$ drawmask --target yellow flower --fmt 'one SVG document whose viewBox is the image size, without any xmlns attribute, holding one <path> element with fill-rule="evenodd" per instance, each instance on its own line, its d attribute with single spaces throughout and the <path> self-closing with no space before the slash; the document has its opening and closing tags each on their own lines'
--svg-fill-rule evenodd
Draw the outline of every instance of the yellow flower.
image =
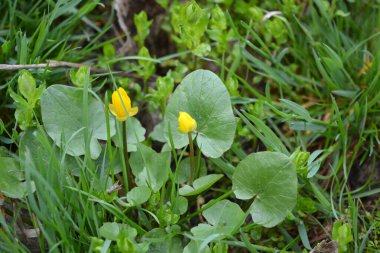
<svg viewBox="0 0 380 253">
<path fill-rule="evenodd" d="M 131 107 L 131 101 L 128 95 L 124 89 L 120 87 L 119 86 L 118 90 L 113 92 L 112 97 L 112 104 L 109 104 L 109 108 L 112 114 L 120 121 L 124 121 L 128 118 L 126 117 L 131 117 L 137 114 L 138 110 L 138 107 Z"/>
<path fill-rule="evenodd" d="M 179 127 L 178 129 L 180 132 L 185 134 L 193 131 L 196 130 L 197 126 L 197 122 L 186 112 L 179 112 L 179 116 L 178 121 Z"/>
</svg>

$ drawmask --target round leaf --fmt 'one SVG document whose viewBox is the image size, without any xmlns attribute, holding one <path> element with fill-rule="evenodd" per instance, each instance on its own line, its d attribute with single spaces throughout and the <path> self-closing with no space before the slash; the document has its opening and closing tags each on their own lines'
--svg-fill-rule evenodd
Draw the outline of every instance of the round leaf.
<svg viewBox="0 0 380 253">
<path fill-rule="evenodd" d="M 19 154 L 21 161 L 26 161 L 20 164 L 22 169 L 26 168 L 28 165 L 27 161 L 33 162 L 36 166 L 36 168 L 42 168 L 47 169 L 51 166 L 52 162 L 52 158 L 62 161 L 62 155 L 59 150 L 45 148 L 47 147 L 43 145 L 52 145 L 51 138 L 47 137 L 46 132 L 42 129 L 33 128 L 29 128 L 20 134 L 19 150 Z M 80 169 L 78 164 L 75 158 L 69 155 L 65 155 L 63 162 L 60 169 L 65 169 L 71 174 L 75 176 L 80 176 Z"/>
<path fill-rule="evenodd" d="M 187 134 L 183 134 L 178 131 L 178 116 L 181 111 L 189 113 L 197 122 L 197 143 L 202 153 L 206 156 L 215 158 L 220 156 L 231 147 L 234 138 L 236 127 L 236 122 L 233 113 L 229 94 L 219 77 L 210 71 L 206 70 L 198 70 L 187 75 L 175 91 L 167 107 L 165 115 L 165 137 L 168 143 L 170 142 L 170 133 L 173 138 L 175 148 L 182 148 L 188 144 L 188 138 Z"/>
<path fill-rule="evenodd" d="M 173 209 L 174 213 L 182 215 L 183 214 L 187 211 L 188 207 L 188 202 L 187 198 L 180 196 L 179 196 L 175 198 L 175 202 L 173 206 Z"/>
<path fill-rule="evenodd" d="M 141 186 L 137 186 L 127 193 L 127 201 L 133 206 L 137 206 L 148 201 L 151 194 L 150 188 L 144 185 L 143 185 Z"/>
<path fill-rule="evenodd" d="M 219 239 L 225 235 L 229 235 L 237 228 L 241 226 L 244 221 L 246 216 L 245 214 L 238 204 L 232 202 L 228 200 L 221 200 L 211 207 L 202 213 L 205 218 L 209 224 L 200 224 L 190 230 L 197 238 L 201 238 L 205 239 L 218 234 L 217 238 Z"/>
<path fill-rule="evenodd" d="M 74 156 L 79 156 L 85 154 L 84 124 L 83 89 L 60 85 L 53 85 L 45 90 L 41 98 L 41 109 L 43 124 L 48 134 L 59 147 L 62 147 L 62 138 L 67 149 L 67 153 Z M 106 121 L 104 111 L 104 104 L 89 94 L 88 99 L 88 131 L 91 136 L 89 144 L 90 146 L 91 157 L 95 159 L 100 155 L 101 149 L 97 139 L 103 140 L 107 140 Z M 111 130 L 111 135 L 115 134 L 114 121 L 110 116 Z"/>
<path fill-rule="evenodd" d="M 25 196 L 27 192 L 26 183 L 24 180 L 23 170 L 22 172 L 19 167 L 19 163 L 16 159 L 9 157 L 0 157 L 0 191 L 6 196 L 12 198 L 21 198 Z"/>
<path fill-rule="evenodd" d="M 120 232 L 120 228 L 118 223 L 114 222 L 106 222 L 100 227 L 99 232 L 100 236 L 101 236 L 109 240 L 113 240 L 116 241 Z"/>
<path fill-rule="evenodd" d="M 297 193 L 297 176 L 295 166 L 287 156 L 281 153 L 275 152 L 262 152 L 249 155 L 243 160 L 237 166 L 232 179 L 234 193 L 238 199 L 248 199 L 255 198 L 250 212 L 255 223 L 268 227 L 273 227 L 282 221 L 294 207 L 296 203 Z"/>
<path fill-rule="evenodd" d="M 137 151 L 132 153 L 130 159 L 130 163 L 132 171 L 136 178 L 135 179 L 137 185 L 140 186 L 144 185 L 150 187 L 153 192 L 158 192 L 167 180 L 169 173 L 170 168 L 171 152 L 166 152 L 158 153 L 149 147 L 141 143 L 137 143 Z"/>
<path fill-rule="evenodd" d="M 231 229 L 231 233 L 236 227 L 238 227 L 244 222 L 245 216 L 243 211 L 238 204 L 232 202 L 228 200 L 221 200 L 211 207 L 207 209 L 202 213 L 205 218 L 210 225 L 217 226 L 228 227 Z"/>
</svg>

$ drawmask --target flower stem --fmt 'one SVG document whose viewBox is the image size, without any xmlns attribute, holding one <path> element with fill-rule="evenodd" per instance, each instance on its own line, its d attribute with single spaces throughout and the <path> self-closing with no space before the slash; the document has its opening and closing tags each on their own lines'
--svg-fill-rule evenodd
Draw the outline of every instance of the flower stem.
<svg viewBox="0 0 380 253">
<path fill-rule="evenodd" d="M 125 183 L 129 183 L 127 185 L 127 190 L 133 188 L 133 180 L 129 163 L 128 149 L 127 144 L 127 135 L 126 126 L 127 122 L 125 120 L 122 125 L 123 125 L 123 148 L 125 163 L 126 169 L 126 173 L 123 173 L 123 178 Z M 125 175 L 126 174 L 128 175 Z"/>
<path fill-rule="evenodd" d="M 193 143 L 192 134 L 190 131 L 188 134 L 189 139 L 190 153 L 190 182 L 190 186 L 193 182 L 195 170 L 194 161 L 194 148 Z"/>
</svg>

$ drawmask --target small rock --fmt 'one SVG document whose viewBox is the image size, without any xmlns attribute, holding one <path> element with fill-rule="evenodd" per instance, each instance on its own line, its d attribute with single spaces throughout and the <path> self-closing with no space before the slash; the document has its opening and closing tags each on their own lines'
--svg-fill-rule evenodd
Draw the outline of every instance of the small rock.
<svg viewBox="0 0 380 253">
<path fill-rule="evenodd" d="M 316 245 L 310 253 L 338 253 L 338 244 L 336 241 L 332 241 L 328 242 L 325 240 L 324 240 Z"/>
</svg>

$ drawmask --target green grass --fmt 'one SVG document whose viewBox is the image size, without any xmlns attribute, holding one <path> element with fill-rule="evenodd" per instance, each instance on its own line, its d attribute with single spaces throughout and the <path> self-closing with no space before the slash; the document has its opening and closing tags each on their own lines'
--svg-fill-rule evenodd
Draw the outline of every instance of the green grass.
<svg viewBox="0 0 380 253">
<path fill-rule="evenodd" d="M 341 252 L 357 253 L 380 252 L 379 172 L 380 72 L 380 3 L 376 1 L 332 1 L 312 0 L 297 4 L 292 1 L 236 1 L 228 8 L 228 1 L 219 1 L 225 17 L 226 28 L 216 27 L 224 34 L 218 42 L 207 32 L 200 37 L 200 42 L 211 46 L 209 55 L 196 56 L 194 48 L 189 48 L 170 23 L 178 12 L 177 0 L 160 10 L 165 16 L 160 26 L 163 34 L 157 36 L 151 31 L 144 43 L 149 49 L 165 36 L 169 38 L 171 54 L 148 57 L 138 56 L 136 48 L 126 55 L 106 54 L 103 47 L 111 43 L 116 50 L 126 38 L 118 29 L 118 21 L 111 1 L 81 1 L 77 0 L 37 1 L 8 1 L 0 2 L 0 64 L 36 64 L 54 60 L 90 65 L 103 71 L 87 73 L 83 79 L 83 128 L 77 134 L 85 136 L 85 155 L 71 157 L 64 144 L 60 149 L 45 132 L 39 104 L 30 109 L 32 120 L 24 126 L 16 119 L 15 110 L 22 108 L 11 96 L 11 90 L 21 96 L 17 81 L 22 71 L 0 70 L 1 142 L 0 157 L 10 156 L 16 159 L 24 170 L 27 195 L 22 198 L 5 198 L 5 217 L 0 213 L 0 252 L 31 252 L 31 246 L 21 239 L 19 231 L 20 224 L 28 229 L 36 228 L 40 231 L 38 238 L 28 239 L 42 252 L 107 252 L 108 248 L 116 251 L 116 243 L 104 238 L 101 228 L 105 222 L 119 222 L 137 230 L 137 236 L 129 240 L 135 245 L 146 243 L 175 245 L 179 240 L 185 246 L 195 236 L 189 231 L 203 221 L 201 214 L 225 198 L 238 204 L 247 215 L 245 223 L 224 239 L 208 238 L 212 252 L 307 252 L 321 241 L 335 239 L 343 245 L 348 235 L 333 235 L 333 226 L 338 220 L 349 226 L 352 239 Z M 127 204 L 125 189 L 110 194 L 106 192 L 116 181 L 125 186 L 124 173 L 114 175 L 113 171 L 119 168 L 125 170 L 123 153 L 111 138 L 110 121 L 112 115 L 105 110 L 108 139 L 101 143 L 103 151 L 97 160 L 91 158 L 91 133 L 88 127 L 93 118 L 89 117 L 89 97 L 94 95 L 108 106 L 112 92 L 117 85 L 126 88 L 132 99 L 132 104 L 139 103 L 138 118 L 147 130 L 152 117 L 155 125 L 163 119 L 166 101 L 157 100 L 161 92 L 155 85 L 156 79 L 171 70 L 171 76 L 177 85 L 188 72 L 200 68 L 211 69 L 222 79 L 232 97 L 233 110 L 238 123 L 235 140 L 230 149 L 220 158 L 195 157 L 198 164 L 205 158 L 208 173 L 223 173 L 225 177 L 198 197 L 189 197 L 189 210 L 175 218 L 174 209 L 180 186 L 176 182 L 182 160 L 189 155 L 187 148 L 177 150 L 168 148 L 172 155 L 170 176 L 162 188 L 143 205 L 131 208 Z M 283 222 L 272 228 L 266 228 L 254 223 L 248 213 L 250 202 L 237 199 L 233 193 L 231 179 L 237 164 L 251 153 L 268 150 L 280 152 L 289 156 L 298 149 L 310 153 L 309 166 L 313 171 L 306 176 L 298 172 L 298 200 L 296 206 Z M 75 86 L 68 68 L 39 68 L 30 70 L 38 85 L 64 84 Z M 145 95 L 142 87 L 150 64 L 155 64 L 157 71 L 147 79 L 151 88 Z M 198 1 L 199 5 L 211 16 L 216 1 Z M 159 151 L 163 144 L 146 134 L 145 144 Z M 282 11 L 269 19 L 259 18 L 258 9 L 264 11 Z M 62 142 L 68 144 L 73 136 L 62 136 Z M 156 16 L 147 8 L 148 18 L 156 21 Z M 117 139 L 121 143 L 121 126 L 117 126 Z M 151 252 L 167 252 L 163 249 L 150 248 Z M 33 141 L 25 141 L 25 135 L 34 136 Z M 224 38 L 228 38 L 227 47 L 221 46 Z M 102 239 L 100 250 L 95 238 Z M 165 236 L 159 228 L 166 229 Z M 174 147 L 171 135 L 169 143 Z"/>
</svg>

